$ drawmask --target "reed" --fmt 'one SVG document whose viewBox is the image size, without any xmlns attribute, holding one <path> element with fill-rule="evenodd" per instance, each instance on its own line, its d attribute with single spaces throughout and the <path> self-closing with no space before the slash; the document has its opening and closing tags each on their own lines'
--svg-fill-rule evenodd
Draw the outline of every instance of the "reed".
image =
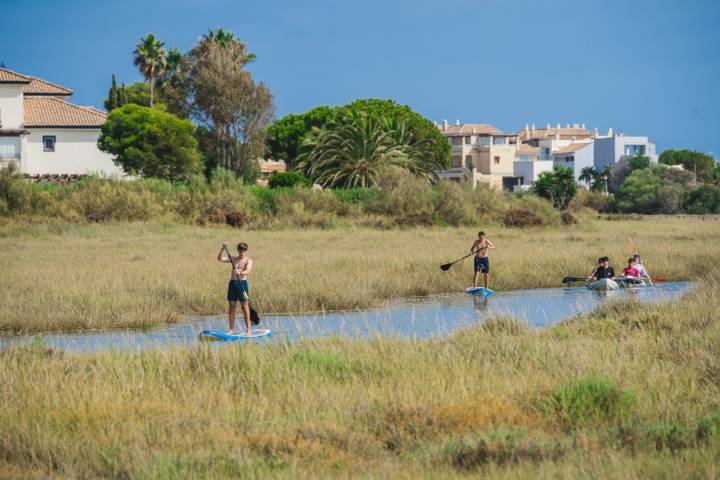
<svg viewBox="0 0 720 480">
<path fill-rule="evenodd" d="M 372 341 L 327 339 L 264 346 L 253 344 L 205 345 L 159 350 L 73 354 L 49 350 L 41 344 L 6 349 L 0 353 L 0 477 L 105 478 L 276 478 L 318 477 L 419 478 L 465 478 L 469 475 L 499 478 L 615 477 L 634 478 L 717 478 L 720 447 L 720 333 L 720 276 L 709 274 L 676 304 L 609 306 L 545 330 L 474 327 L 447 338 L 423 341 L 378 339 Z"/>
<path fill-rule="evenodd" d="M 265 313 L 300 312 L 371 307 L 390 299 L 459 291 L 471 284 L 471 258 L 443 273 L 438 265 L 458 258 L 468 252 L 478 228 L 418 228 L 388 231 L 368 229 L 245 231 L 223 227 L 212 228 L 169 224 L 115 224 L 88 225 L 50 224 L 9 226 L 0 233 L 0 264 L 3 268 L 0 290 L 0 331 L 15 332 L 63 331 L 114 328 L 143 328 L 175 322 L 186 315 L 221 314 L 226 308 L 225 296 L 229 267 L 214 260 L 222 240 L 248 241 L 255 268 L 250 280 L 252 297 L 258 310 Z M 632 252 L 626 238 L 632 234 L 652 275 L 689 280 L 720 266 L 720 243 L 708 240 L 720 237 L 720 222 L 667 218 L 661 219 L 595 220 L 580 227 L 539 229 L 483 228 L 498 248 L 491 252 L 491 287 L 499 290 L 559 286 L 564 275 L 588 275 L 600 255 L 609 255 L 618 269 Z"/>
</svg>

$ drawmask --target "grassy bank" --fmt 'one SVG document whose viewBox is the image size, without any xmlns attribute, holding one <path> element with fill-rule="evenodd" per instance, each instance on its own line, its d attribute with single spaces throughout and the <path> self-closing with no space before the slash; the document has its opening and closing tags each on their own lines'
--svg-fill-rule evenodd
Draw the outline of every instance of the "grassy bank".
<svg viewBox="0 0 720 480">
<path fill-rule="evenodd" d="M 262 312 L 296 312 L 369 307 L 386 299 L 458 291 L 468 286 L 472 278 L 470 258 L 443 273 L 437 266 L 467 253 L 478 231 L 474 228 L 432 228 L 384 231 L 371 229 L 260 231 L 241 232 L 227 227 L 207 228 L 179 225 L 140 224 L 62 225 L 27 225 L 4 228 L 0 240 L 0 262 L 3 266 L 3 281 L 0 285 L 0 331 L 28 332 L 127 327 L 147 327 L 175 321 L 187 314 L 221 314 L 226 307 L 225 292 L 229 274 L 227 266 L 214 260 L 222 240 L 249 242 L 255 265 L 250 284 L 257 307 Z M 570 228 L 532 229 L 485 228 L 497 248 L 492 253 L 492 287 L 500 290 L 559 286 L 564 275 L 587 275 L 600 255 L 609 255 L 619 268 L 630 253 L 628 234 L 638 243 L 651 274 L 676 279 L 693 278 L 720 266 L 720 244 L 709 239 L 720 237 L 720 222 L 667 218 L 611 221 L 597 220 Z"/>
<path fill-rule="evenodd" d="M 63 354 L 36 347 L 10 348 L 0 354 L 0 471 L 1 477 L 116 478 L 281 478 L 349 476 L 376 478 L 442 478 L 474 476 L 505 478 L 716 478 L 720 473 L 720 335 L 718 277 L 709 276 L 693 291 L 671 306 L 610 303 L 587 317 L 537 332 L 498 318 L 443 340 L 422 341 L 378 340 L 370 342 L 328 339 L 289 345 L 199 346 L 139 353 Z"/>
</svg>

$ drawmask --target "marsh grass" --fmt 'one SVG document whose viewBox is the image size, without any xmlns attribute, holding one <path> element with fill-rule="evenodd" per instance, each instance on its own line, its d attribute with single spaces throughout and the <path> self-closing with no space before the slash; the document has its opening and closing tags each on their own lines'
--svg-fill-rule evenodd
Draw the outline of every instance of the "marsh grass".
<svg viewBox="0 0 720 480">
<path fill-rule="evenodd" d="M 621 316 L 591 314 L 545 330 L 474 327 L 447 338 L 423 341 L 383 339 L 359 340 L 325 339 L 273 345 L 207 345 L 161 350 L 83 354 L 51 352 L 40 343 L 0 351 L 0 477 L 111 478 L 295 478 L 299 477 L 444 478 L 473 476 L 505 478 L 607 477 L 640 478 L 716 478 L 720 448 L 720 382 L 711 372 L 720 371 L 719 277 L 710 274 L 676 304 L 636 306 L 633 316 L 657 316 L 657 321 L 629 325 Z"/>
<path fill-rule="evenodd" d="M 260 313 L 286 313 L 373 307 L 388 299 L 461 291 L 470 284 L 472 264 L 469 259 L 442 273 L 438 265 L 458 258 L 469 250 L 477 229 L 429 228 L 385 231 L 373 229 L 241 231 L 224 227 L 207 228 L 170 224 L 116 224 L 94 225 L 49 224 L 33 225 L 23 224 L 0 229 L 0 263 L 3 272 L 0 287 L 0 331 L 19 332 L 62 331 L 113 328 L 144 328 L 174 322 L 186 315 L 222 313 L 226 309 L 225 294 L 229 273 L 226 265 L 215 260 L 221 241 L 247 241 L 256 266 L 250 280 L 252 297 Z M 610 256 L 618 268 L 629 255 L 628 234 L 640 247 L 651 275 L 688 280 L 720 266 L 720 244 L 707 239 L 720 237 L 720 222 L 700 222 L 690 218 L 664 220 L 599 221 L 566 229 L 486 229 L 497 247 L 491 254 L 491 287 L 499 290 L 559 286 L 564 275 L 586 276 L 602 253 Z"/>
</svg>

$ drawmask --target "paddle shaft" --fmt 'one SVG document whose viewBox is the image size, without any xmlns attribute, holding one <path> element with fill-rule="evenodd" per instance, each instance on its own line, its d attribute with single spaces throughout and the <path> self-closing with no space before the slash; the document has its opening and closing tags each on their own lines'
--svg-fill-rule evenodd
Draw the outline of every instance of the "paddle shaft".
<svg viewBox="0 0 720 480">
<path fill-rule="evenodd" d="M 441 265 L 441 267 L 444 271 L 448 269 L 453 265 L 479 252 L 481 250 L 477 250 L 473 251 L 467 255 L 455 261 L 445 264 Z M 442 267 L 447 267 L 445 268 Z"/>
</svg>

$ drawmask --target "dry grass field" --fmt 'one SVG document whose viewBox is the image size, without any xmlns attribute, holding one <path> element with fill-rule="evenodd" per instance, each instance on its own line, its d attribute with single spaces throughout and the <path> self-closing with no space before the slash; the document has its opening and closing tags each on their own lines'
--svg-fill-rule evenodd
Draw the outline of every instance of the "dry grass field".
<svg viewBox="0 0 720 480">
<path fill-rule="evenodd" d="M 709 274 L 676 304 L 608 303 L 591 314 L 548 329 L 530 330 L 505 319 L 496 319 L 442 340 L 416 341 L 389 340 L 359 341 L 326 339 L 289 344 L 206 345 L 152 351 L 75 354 L 49 351 L 41 345 L 8 348 L 0 353 L 0 478 L 468 478 L 718 478 L 720 472 L 720 301 L 718 275 Z M 93 246 L 94 253 L 112 241 L 91 236 L 71 240 Z M 217 235 L 202 231 L 210 255 Z M 493 235 L 501 246 L 512 240 L 508 231 Z M 135 251 L 129 244 L 121 251 L 115 239 L 116 259 Z M 164 251 L 156 243 L 161 234 L 147 232 L 155 252 Z M 307 242 L 323 238 L 317 233 L 298 234 Z M 190 241 L 176 232 L 172 237 L 180 245 Z M 456 243 L 462 240 L 461 232 L 450 232 Z M 407 239 L 423 233 L 403 232 Z M 360 232 L 366 239 L 375 233 Z"/>
<path fill-rule="evenodd" d="M 221 241 L 248 241 L 255 268 L 249 282 L 257 310 L 270 313 L 362 308 L 377 305 L 387 299 L 459 291 L 471 284 L 471 258 L 443 273 L 438 266 L 467 254 L 478 230 L 465 228 L 424 228 L 388 231 L 367 229 L 251 231 L 224 228 L 208 228 L 179 225 L 144 224 L 64 225 L 6 225 L 0 232 L 0 263 L 3 272 L 0 287 L 0 332 L 33 332 L 117 328 L 145 328 L 176 321 L 188 314 L 221 314 L 226 308 L 225 296 L 229 267 L 215 260 Z M 598 256 L 608 255 L 620 269 L 631 252 L 627 238 L 631 235 L 640 249 L 651 275 L 679 279 L 696 278 L 720 266 L 720 221 L 665 217 L 630 220 L 595 220 L 567 228 L 533 229 L 482 227 L 498 248 L 491 252 L 491 287 L 499 290 L 558 286 L 565 275 L 584 276 L 592 269 Z"/>
</svg>

